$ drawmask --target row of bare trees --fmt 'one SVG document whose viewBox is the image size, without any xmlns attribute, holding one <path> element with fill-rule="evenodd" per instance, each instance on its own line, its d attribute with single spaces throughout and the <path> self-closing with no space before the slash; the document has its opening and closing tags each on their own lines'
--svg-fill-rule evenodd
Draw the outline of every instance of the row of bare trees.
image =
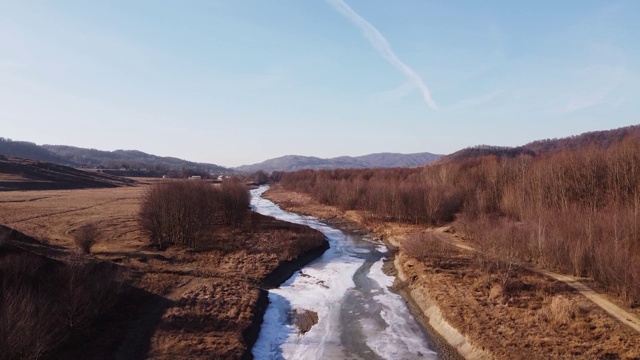
<svg viewBox="0 0 640 360">
<path fill-rule="evenodd" d="M 363 210 L 371 220 L 397 221 L 418 224 L 434 224 L 453 220 L 455 214 L 460 210 L 462 203 L 461 192 L 451 184 L 447 182 L 446 175 L 423 172 L 417 169 L 385 169 L 373 170 L 323 170 L 319 171 L 305 170 L 292 173 L 285 173 L 280 181 L 286 188 L 311 194 L 324 203 L 348 209 Z"/>
<path fill-rule="evenodd" d="M 153 245 L 159 248 L 164 248 L 172 244 L 194 248 L 212 245 L 215 240 L 213 232 L 216 226 L 239 226 L 244 220 L 248 212 L 250 197 L 247 187 L 238 178 L 226 179 L 219 187 L 205 181 L 171 181 L 154 185 L 145 192 L 139 214 L 139 223 L 144 232 L 148 235 Z"/>
<path fill-rule="evenodd" d="M 600 144 L 536 156 L 525 154 L 514 157 L 487 156 L 432 165 L 424 168 L 405 169 L 300 171 L 283 175 L 281 181 L 283 187 L 310 194 L 322 202 L 351 210 L 362 210 L 371 220 L 404 222 L 418 224 L 437 224 L 451 221 L 457 217 L 459 228 L 482 246 L 491 246 L 497 253 L 583 276 L 590 276 L 631 303 L 640 303 L 640 137 L 631 134 L 606 146 Z"/>
</svg>

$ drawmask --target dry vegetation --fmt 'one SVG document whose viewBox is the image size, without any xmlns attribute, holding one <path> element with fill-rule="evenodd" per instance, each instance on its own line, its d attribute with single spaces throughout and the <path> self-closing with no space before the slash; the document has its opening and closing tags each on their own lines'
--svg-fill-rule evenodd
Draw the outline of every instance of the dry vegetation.
<svg viewBox="0 0 640 360">
<path fill-rule="evenodd" d="M 307 171 L 283 174 L 281 183 L 285 188 L 310 194 L 321 202 L 345 210 L 360 210 L 369 221 L 393 221 L 412 224 L 432 225 L 446 223 L 458 218 L 457 229 L 468 236 L 478 247 L 499 258 L 533 262 L 538 265 L 575 275 L 593 278 L 608 291 L 615 294 L 632 306 L 640 306 L 640 135 L 630 134 L 621 140 L 602 146 L 584 146 L 577 149 L 537 156 L 523 155 L 512 157 L 485 156 L 412 169 Z"/>
<path fill-rule="evenodd" d="M 428 295 L 431 301 L 439 306 L 446 320 L 457 329 L 470 338 L 475 345 L 489 351 L 496 359 L 569 359 L 635 359 L 640 357 L 640 345 L 638 333 L 615 320 L 607 313 L 566 284 L 519 267 L 514 268 L 506 274 L 503 268 L 485 267 L 475 254 L 462 250 L 455 251 L 446 263 L 430 256 L 420 261 L 401 254 L 397 255 L 408 280 L 398 290 L 415 291 Z"/>
<path fill-rule="evenodd" d="M 634 306 L 638 299 L 630 295 L 638 288 L 631 273 L 637 271 L 638 241 L 634 196 L 638 193 L 639 179 L 629 180 L 634 172 L 629 170 L 640 164 L 640 152 L 638 138 L 627 138 L 606 148 L 591 148 L 541 157 L 481 158 L 454 163 L 433 165 L 422 169 L 305 171 L 282 175 L 282 184 L 273 188 L 265 195 L 287 209 L 335 221 L 342 219 L 358 222 L 401 249 L 397 261 L 407 278 L 398 284 L 398 290 L 406 294 L 412 293 L 415 301 L 438 306 L 445 320 L 471 339 L 472 343 L 499 359 L 523 358 L 540 359 L 640 359 L 640 334 L 612 316 L 566 283 L 529 269 L 533 267 L 544 267 L 591 276 L 595 282 L 583 277 L 589 284 L 618 297 L 621 305 Z M 596 183 L 590 192 L 604 192 L 599 202 L 589 201 L 584 189 L 570 196 L 565 193 L 577 185 L 551 187 L 553 177 L 547 177 L 549 168 L 572 166 L 565 174 L 575 181 L 588 182 L 589 168 L 580 167 L 590 158 L 599 159 L 606 181 Z M 580 264 L 577 249 L 586 249 L 586 263 L 577 272 L 573 264 Z M 566 208 L 552 201 L 558 196 L 553 191 L 566 194 Z M 431 203 L 424 190 L 410 190 L 414 187 L 435 189 Z M 446 223 L 455 215 L 457 219 L 448 226 L 434 229 L 429 227 Z M 597 276 L 598 272 L 613 274 L 607 281 Z M 629 183 L 625 197 L 619 183 Z M 517 214 L 505 210 L 514 207 L 523 210 Z M 412 215 L 410 209 L 419 209 L 424 213 Z M 442 209 L 454 210 L 458 205 L 457 214 L 448 213 Z M 614 169 L 627 167 L 624 175 Z M 424 195 L 412 199 L 410 193 Z M 443 214 L 434 218 L 430 214 Z"/>
<path fill-rule="evenodd" d="M 178 181 L 162 183 L 149 187 L 144 194 L 139 215 L 139 223 L 144 232 L 149 236 L 151 243 L 159 249 L 163 249 L 172 244 L 194 248 L 201 248 L 214 245 L 213 235 L 215 227 L 219 225 L 236 227 L 242 224 L 250 203 L 250 196 L 247 188 L 239 179 L 233 178 L 223 182 L 220 187 L 215 187 L 210 183 L 198 181 Z"/>
<path fill-rule="evenodd" d="M 308 332 L 314 325 L 318 323 L 318 316 L 317 312 L 309 310 L 299 310 L 295 309 L 290 314 L 291 318 L 291 322 L 296 326 L 301 334 Z"/>
<path fill-rule="evenodd" d="M 2 227 L 6 239 L 0 247 L 0 349 L 3 359 L 27 359 L 54 358 L 65 353 L 65 347 L 80 342 L 89 341 L 88 337 L 95 336 L 93 329 L 102 316 L 109 313 L 120 300 L 123 292 L 122 270 L 108 263 L 78 260 L 72 261 L 60 261 L 36 254 L 12 243 L 11 232 Z"/>
<path fill-rule="evenodd" d="M 6 326 L 20 314 L 21 329 L 30 329 L 31 335 L 15 332 L 1 335 L 0 345 L 13 347 L 0 349 L 3 358 L 37 358 L 35 351 L 43 358 L 142 358 L 146 356 L 171 359 L 240 358 L 247 355 L 247 346 L 257 334 L 256 325 L 266 300 L 262 282 L 301 255 L 324 250 L 326 242 L 322 234 L 302 226 L 285 223 L 248 212 L 246 187 L 242 186 L 242 195 L 222 200 L 241 204 L 243 213 L 217 213 L 213 227 L 204 237 L 215 240 L 215 246 L 199 247 L 171 246 L 159 251 L 138 224 L 142 201 L 151 187 L 144 185 L 111 189 L 5 192 L 0 199 L 0 218 L 4 224 L 29 235 L 22 235 L 15 230 L 11 239 L 1 233 L 0 268 L 3 284 L 0 331 L 15 328 Z M 122 299 L 104 311 L 81 294 L 105 294 L 95 289 L 110 284 L 105 273 L 95 271 L 102 268 L 117 269 L 119 287 L 112 293 Z M 88 224 L 95 224 L 100 241 L 90 247 L 91 257 L 78 256 L 75 243 Z M 5 267 L 18 261 L 5 250 L 6 244 L 25 253 L 30 260 L 19 262 L 28 265 L 25 271 L 11 270 L 19 275 L 4 276 Z M 93 317 L 74 316 L 73 325 L 79 331 L 60 333 L 71 326 L 54 316 L 43 316 L 57 313 L 73 314 L 69 307 L 81 312 L 90 308 Z M 7 297 L 25 299 L 25 295 L 13 295 L 7 288 L 34 296 L 24 305 L 6 301 Z M 231 193 L 239 194 L 237 183 L 230 183 Z M 52 266 L 60 267 L 60 271 L 45 271 Z M 33 286 L 26 287 L 30 279 L 37 279 Z M 47 335 L 52 327 L 56 329 L 52 337 Z M 13 308 L 22 305 L 21 313 Z M 13 339 L 20 335 L 21 342 Z"/>
</svg>

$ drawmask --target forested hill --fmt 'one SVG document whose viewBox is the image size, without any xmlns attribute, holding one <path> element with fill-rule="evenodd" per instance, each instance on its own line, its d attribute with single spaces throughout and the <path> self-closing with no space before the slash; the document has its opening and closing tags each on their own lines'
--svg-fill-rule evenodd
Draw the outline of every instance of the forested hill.
<svg viewBox="0 0 640 360">
<path fill-rule="evenodd" d="M 536 155 L 540 154 L 560 152 L 568 150 L 576 150 L 590 146 L 594 146 L 605 149 L 611 146 L 620 143 L 626 136 L 640 136 L 640 124 L 611 130 L 589 132 L 564 138 L 548 139 L 535 141 L 522 146 L 514 147 L 506 147 L 483 145 L 476 146 L 460 150 L 445 157 L 441 160 L 444 162 L 454 161 L 469 158 L 476 158 L 489 155 L 511 158 L 521 155 Z"/>
<path fill-rule="evenodd" d="M 234 171 L 215 164 L 193 162 L 172 157 L 162 157 L 135 150 L 124 150 L 106 151 L 60 145 L 38 145 L 34 143 L 23 141 L 15 141 L 8 139 L 0 138 L 0 155 L 12 156 L 62 165 L 77 167 L 96 167 L 112 169 L 118 169 L 123 167 L 129 169 L 145 169 L 156 172 L 190 170 L 223 174 L 231 173 Z"/>
</svg>

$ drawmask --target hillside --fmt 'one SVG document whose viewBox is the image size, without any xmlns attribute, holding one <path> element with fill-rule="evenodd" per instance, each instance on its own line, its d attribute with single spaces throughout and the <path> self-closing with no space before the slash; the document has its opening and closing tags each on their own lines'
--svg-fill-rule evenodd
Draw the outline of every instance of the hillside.
<svg viewBox="0 0 640 360">
<path fill-rule="evenodd" d="M 217 173 L 230 173 L 230 170 L 218 165 L 206 163 L 198 163 L 180 159 L 173 157 L 162 157 L 135 150 L 124 150 L 106 151 L 59 145 L 43 145 L 42 147 L 46 149 L 60 157 L 84 166 L 95 167 L 118 168 L 124 165 L 129 168 L 134 169 L 141 169 L 156 170 L 160 171 L 189 169 Z"/>
<path fill-rule="evenodd" d="M 601 148 L 607 148 L 622 141 L 626 136 L 640 136 L 640 125 L 635 125 L 616 129 L 590 132 L 564 138 L 548 139 L 535 141 L 522 146 L 514 147 L 505 147 L 482 145 L 466 148 L 446 156 L 442 160 L 442 162 L 448 162 L 465 159 L 492 155 L 503 158 L 512 158 L 521 155 L 532 155 L 561 152 L 568 150 L 577 150 L 591 145 Z"/>
<path fill-rule="evenodd" d="M 80 167 L 92 167 L 116 169 L 123 167 L 130 169 L 146 169 L 160 175 L 168 171 L 177 171 L 188 170 L 221 174 L 228 174 L 234 171 L 215 164 L 193 162 L 171 157 L 162 157 L 135 150 L 124 150 L 106 151 L 61 145 L 38 145 L 34 143 L 23 141 L 14 141 L 0 137 L 0 155 L 11 156 L 69 166 Z"/>
<path fill-rule="evenodd" d="M 425 153 L 404 154 L 396 153 L 379 153 L 360 156 L 356 157 L 344 156 L 326 159 L 307 156 L 289 155 L 264 161 L 256 164 L 239 166 L 233 169 L 243 172 L 254 172 L 260 170 L 269 172 L 276 171 L 293 171 L 303 169 L 336 169 L 351 168 L 355 169 L 370 168 L 382 168 L 409 167 L 425 165 L 439 159 L 442 155 L 425 152 Z"/>
<path fill-rule="evenodd" d="M 95 188 L 108 188 L 131 185 L 136 181 L 102 173 L 79 170 L 71 167 L 44 162 L 0 155 L 0 191 L 25 190 L 43 190 L 66 189 Z"/>
<path fill-rule="evenodd" d="M 2 155 L 19 157 L 21 158 L 49 162 L 64 165 L 72 165 L 72 163 L 66 160 L 46 149 L 33 143 L 24 141 L 13 141 L 13 140 L 0 137 L 0 154 Z"/>
</svg>

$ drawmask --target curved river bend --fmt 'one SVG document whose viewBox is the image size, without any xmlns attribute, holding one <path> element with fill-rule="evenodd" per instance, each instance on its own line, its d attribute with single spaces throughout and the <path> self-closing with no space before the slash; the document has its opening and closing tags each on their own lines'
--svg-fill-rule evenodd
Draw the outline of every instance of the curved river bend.
<svg viewBox="0 0 640 360">
<path fill-rule="evenodd" d="M 382 269 L 383 261 L 388 255 L 385 245 L 366 236 L 345 233 L 322 223 L 318 219 L 287 212 L 268 200 L 261 198 L 267 187 L 252 190 L 251 206 L 254 211 L 286 221 L 305 225 L 323 232 L 330 244 L 330 248 L 318 259 L 297 272 L 278 288 L 269 291 L 270 303 L 266 311 L 258 339 L 252 351 L 256 359 L 438 359 L 437 355 L 430 347 L 431 343 L 425 331 L 418 325 L 400 296 L 390 291 L 394 278 L 383 273 Z M 300 334 L 297 328 L 289 323 L 291 310 L 309 310 L 317 312 L 319 320 L 306 334 Z"/>
</svg>

